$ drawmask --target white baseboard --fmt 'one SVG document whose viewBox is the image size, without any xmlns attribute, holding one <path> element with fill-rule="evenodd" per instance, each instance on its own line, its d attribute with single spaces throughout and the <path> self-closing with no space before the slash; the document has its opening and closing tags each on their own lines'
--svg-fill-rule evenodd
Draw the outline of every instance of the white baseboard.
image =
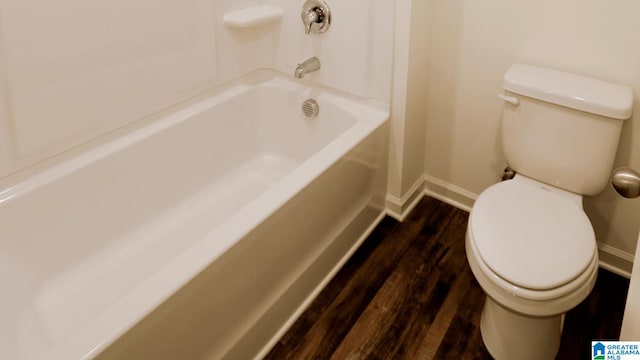
<svg viewBox="0 0 640 360">
<path fill-rule="evenodd" d="M 404 195 L 400 198 L 390 194 L 387 194 L 386 201 L 386 210 L 388 215 L 401 222 L 405 219 L 405 218 L 413 209 L 416 206 L 423 196 L 424 190 L 424 183 L 425 185 L 424 177 L 420 177 Z"/>
<path fill-rule="evenodd" d="M 601 268 L 608 270 L 626 278 L 630 278 L 635 255 L 628 253 L 606 244 L 598 243 L 599 257 L 599 264 Z"/>
<path fill-rule="evenodd" d="M 424 184 L 425 194 L 469 213 L 478 195 L 460 187 L 429 175 L 424 175 L 425 186 Z"/>
</svg>

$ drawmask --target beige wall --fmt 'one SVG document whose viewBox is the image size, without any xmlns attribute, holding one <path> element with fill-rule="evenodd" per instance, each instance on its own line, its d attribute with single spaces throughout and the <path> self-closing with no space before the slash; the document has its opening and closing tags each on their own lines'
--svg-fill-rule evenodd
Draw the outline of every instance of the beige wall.
<svg viewBox="0 0 640 360">
<path fill-rule="evenodd" d="M 499 122 L 502 103 L 496 96 L 500 91 L 503 73 L 511 63 L 521 62 L 574 72 L 634 87 L 636 99 L 634 117 L 625 123 L 617 160 L 617 166 L 628 166 L 640 170 L 640 72 L 640 22 L 637 17 L 640 12 L 640 2 L 632 0 L 614 1 L 588 0 L 515 2 L 502 0 L 472 1 L 452 0 L 431 0 L 433 23 L 429 62 L 429 73 L 425 151 L 426 185 L 429 191 L 458 203 L 462 207 L 472 205 L 475 196 L 497 181 L 504 165 L 499 136 Z M 640 223 L 640 200 L 622 200 L 607 187 L 598 197 L 585 200 L 585 208 L 594 225 L 601 250 L 601 260 L 629 272 Z"/>
<path fill-rule="evenodd" d="M 427 115 L 427 100 L 429 45 L 431 40 L 430 27 L 432 2 L 421 0 L 396 0 L 394 51 L 394 74 L 392 94 L 392 107 L 387 208 L 393 216 L 400 219 L 407 214 L 421 193 L 424 185 L 425 145 L 424 135 Z"/>
</svg>

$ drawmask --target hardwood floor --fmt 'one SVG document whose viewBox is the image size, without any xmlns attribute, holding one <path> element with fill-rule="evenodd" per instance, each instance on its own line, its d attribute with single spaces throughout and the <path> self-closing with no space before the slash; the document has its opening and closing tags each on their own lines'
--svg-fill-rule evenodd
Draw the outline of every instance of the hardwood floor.
<svg viewBox="0 0 640 360">
<path fill-rule="evenodd" d="M 481 339 L 479 324 L 484 295 L 467 264 L 464 247 L 464 241 L 468 214 L 431 198 L 425 197 L 402 224 L 388 217 L 383 220 L 360 248 L 297 321 L 273 348 L 265 359 L 491 359 Z M 567 315 L 558 359 L 589 358 L 591 339 L 618 339 L 628 284 L 628 280 L 601 269 L 596 287 L 590 296 Z"/>
</svg>

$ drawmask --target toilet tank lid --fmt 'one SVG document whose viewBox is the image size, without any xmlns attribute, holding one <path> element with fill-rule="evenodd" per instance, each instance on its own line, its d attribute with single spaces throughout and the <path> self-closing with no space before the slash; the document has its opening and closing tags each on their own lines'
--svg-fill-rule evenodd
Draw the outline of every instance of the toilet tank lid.
<svg viewBox="0 0 640 360">
<path fill-rule="evenodd" d="M 570 108 L 616 119 L 627 119 L 632 115 L 633 99 L 633 91 L 630 87 L 569 73 L 523 64 L 514 64 L 507 71 L 504 76 L 503 88 L 514 93 Z"/>
</svg>

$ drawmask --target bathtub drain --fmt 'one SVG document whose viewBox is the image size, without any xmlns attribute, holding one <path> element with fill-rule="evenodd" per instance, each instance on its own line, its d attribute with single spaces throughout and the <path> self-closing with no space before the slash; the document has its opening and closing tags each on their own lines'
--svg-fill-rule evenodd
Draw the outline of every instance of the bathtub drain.
<svg viewBox="0 0 640 360">
<path fill-rule="evenodd" d="M 314 118 L 318 115 L 319 111 L 319 107 L 318 103 L 314 100 L 312 99 L 308 99 L 302 103 L 302 111 L 304 115 L 308 118 Z"/>
</svg>

